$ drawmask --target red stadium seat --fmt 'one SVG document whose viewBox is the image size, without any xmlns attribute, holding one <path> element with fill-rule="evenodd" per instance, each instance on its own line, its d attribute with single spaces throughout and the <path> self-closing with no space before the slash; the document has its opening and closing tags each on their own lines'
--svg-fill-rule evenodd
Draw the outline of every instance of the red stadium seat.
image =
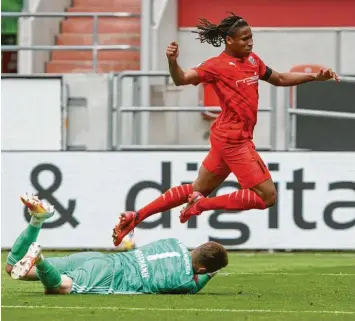
<svg viewBox="0 0 355 321">
<path fill-rule="evenodd" d="M 130 45 L 139 46 L 140 42 L 140 17 L 123 17 L 119 18 L 111 17 L 100 17 L 98 20 L 98 40 L 100 45 Z M 93 56 L 91 51 L 83 51 L 79 49 L 67 51 L 59 50 L 51 52 L 50 60 L 46 65 L 46 73 L 81 73 L 92 72 Z M 60 32 L 56 38 L 56 45 L 67 45 L 71 46 L 90 45 L 93 43 L 93 28 L 94 20 L 90 17 L 69 17 L 61 21 Z M 140 52 L 133 50 L 128 51 L 114 50 L 100 50 L 98 53 L 98 65 L 97 72 L 119 72 L 125 70 L 140 70 Z M 70 7 L 66 9 L 69 12 L 119 12 L 140 13 L 141 0 L 73 0 Z"/>
</svg>

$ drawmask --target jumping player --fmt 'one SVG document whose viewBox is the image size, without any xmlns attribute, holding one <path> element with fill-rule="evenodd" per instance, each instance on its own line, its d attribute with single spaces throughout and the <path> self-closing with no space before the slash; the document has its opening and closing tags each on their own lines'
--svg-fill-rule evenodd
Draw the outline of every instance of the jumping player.
<svg viewBox="0 0 355 321">
<path fill-rule="evenodd" d="M 102 294 L 168 293 L 194 294 L 200 291 L 216 273 L 220 269 L 228 265 L 228 258 L 226 250 L 220 244 L 213 242 L 208 242 L 189 252 L 183 244 L 176 239 L 167 239 L 157 241 L 130 252 L 113 254 L 105 254 L 98 252 L 84 252 L 64 257 L 44 258 L 41 252 L 41 246 L 36 242 L 42 223 L 54 214 L 54 208 L 49 204 L 40 200 L 36 197 L 26 195 L 20 199 L 27 207 L 31 216 L 31 222 L 16 240 L 8 256 L 6 270 L 14 279 L 29 280 L 40 280 L 44 286 L 46 294 L 65 294 L 69 293 Z"/>
<path fill-rule="evenodd" d="M 137 224 L 153 214 L 162 212 L 188 202 L 186 207 L 181 211 L 180 220 L 182 224 L 192 216 L 201 214 L 203 211 L 220 209 L 236 211 L 254 209 L 262 210 L 274 205 L 277 197 L 276 189 L 268 169 L 257 152 L 253 143 L 253 131 L 257 120 L 258 100 L 258 83 L 260 79 L 276 86 L 293 86 L 312 81 L 326 81 L 332 79 L 339 81 L 338 76 L 330 69 L 322 69 L 318 74 L 308 73 L 279 73 L 267 66 L 253 51 L 253 35 L 250 27 L 247 22 L 241 17 L 232 14 L 216 25 L 211 23 L 205 19 L 201 19 L 196 32 L 201 43 L 206 42 L 216 47 L 225 44 L 225 49 L 219 56 L 213 57 L 204 62 L 197 67 L 184 72 L 177 62 L 179 54 L 178 43 L 172 42 L 168 47 L 166 53 L 168 60 L 171 77 L 177 86 L 190 85 L 197 85 L 201 83 L 208 83 L 212 85 L 219 99 L 222 110 L 212 126 L 210 138 L 211 148 L 200 168 L 197 179 L 191 184 L 173 187 L 149 204 L 136 212 L 126 212 L 121 215 L 120 222 L 114 229 L 114 245 L 118 245 L 126 234 L 130 232 Z M 229 194 L 210 198 L 206 197 L 214 190 L 227 178 L 231 172 L 237 177 L 241 189 Z"/>
</svg>

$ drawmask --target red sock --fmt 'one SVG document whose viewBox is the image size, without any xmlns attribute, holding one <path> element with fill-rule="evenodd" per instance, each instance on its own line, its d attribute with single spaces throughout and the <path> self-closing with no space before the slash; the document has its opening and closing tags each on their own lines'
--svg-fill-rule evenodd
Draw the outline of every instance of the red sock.
<svg viewBox="0 0 355 321">
<path fill-rule="evenodd" d="M 138 221 L 140 222 L 153 214 L 160 213 L 178 206 L 182 205 L 188 201 L 188 196 L 193 192 L 192 188 L 192 184 L 185 184 L 177 187 L 173 187 L 156 199 L 138 211 L 139 215 Z"/>
<path fill-rule="evenodd" d="M 253 191 L 248 189 L 242 189 L 234 192 L 230 194 L 226 194 L 219 196 L 211 198 L 205 198 L 200 200 L 198 204 L 198 208 L 203 211 L 210 210 L 220 209 L 231 210 L 238 210 L 261 209 L 265 209 L 266 207 L 265 203 L 261 197 Z"/>
</svg>

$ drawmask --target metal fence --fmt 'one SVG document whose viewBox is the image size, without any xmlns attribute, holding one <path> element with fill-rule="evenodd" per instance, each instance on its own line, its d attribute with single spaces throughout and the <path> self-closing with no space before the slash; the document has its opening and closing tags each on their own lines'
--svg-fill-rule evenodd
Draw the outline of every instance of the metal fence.
<svg viewBox="0 0 355 321">
<path fill-rule="evenodd" d="M 350 119 L 355 121 L 355 105 L 354 106 L 354 112 L 329 111 L 325 110 L 316 110 L 299 108 L 302 106 L 297 106 L 297 103 L 294 103 L 291 107 L 291 91 L 293 92 L 292 96 L 295 97 L 295 93 L 296 87 L 290 89 L 285 89 L 285 104 L 286 108 L 285 119 L 285 132 L 284 130 L 285 138 L 285 150 L 296 149 L 296 126 L 297 116 L 302 116 L 318 118 L 343 119 Z M 354 91 L 355 89 L 355 77 L 340 77 L 340 81 L 343 82 L 354 83 Z"/>
<path fill-rule="evenodd" d="M 89 17 L 93 18 L 93 45 L 74 46 L 54 45 L 33 45 L 29 46 L 13 45 L 7 45 L 1 46 L 1 51 L 17 51 L 26 50 L 41 51 L 64 50 L 86 50 L 92 51 L 93 57 L 93 72 L 97 72 L 98 60 L 98 50 L 121 50 L 140 51 L 141 47 L 129 45 L 100 45 L 99 42 L 98 25 L 100 17 L 127 18 L 136 18 L 142 16 L 139 14 L 125 12 L 109 13 L 89 12 L 91 13 L 66 13 L 62 12 L 58 13 L 53 13 L 49 12 L 45 13 L 11 12 L 1 12 L 1 18 L 57 18 L 78 17 Z"/>
<path fill-rule="evenodd" d="M 150 72 L 130 71 L 131 72 L 111 73 L 108 78 L 108 102 L 106 107 L 107 113 L 107 150 L 118 150 L 116 151 L 128 150 L 209 150 L 209 145 L 157 145 L 148 144 L 140 141 L 136 144 L 123 145 L 121 137 L 124 124 L 121 117 L 125 113 L 131 113 L 135 115 L 164 112 L 184 112 L 199 113 L 206 110 L 212 111 L 219 111 L 221 107 L 185 106 L 150 106 L 149 102 L 140 99 L 139 104 L 135 103 L 128 107 L 123 106 L 123 98 L 127 93 L 123 84 L 123 80 L 129 78 L 135 79 L 134 86 L 140 86 L 139 79 L 148 78 L 149 82 L 152 82 L 152 78 L 160 77 L 165 78 L 167 85 L 170 77 L 169 73 L 165 71 Z M 280 135 L 285 135 L 285 146 L 281 149 L 286 151 L 295 149 L 295 139 L 296 129 L 293 120 L 298 116 L 302 116 L 318 118 L 326 118 L 355 120 L 355 112 L 344 112 L 317 110 L 297 108 L 291 108 L 290 97 L 290 88 L 282 88 L 280 92 L 284 91 L 285 103 L 285 119 L 284 124 L 278 124 L 277 119 L 280 119 L 276 104 L 278 100 L 276 88 L 271 86 L 270 106 L 259 108 L 259 112 L 263 112 L 270 113 L 270 146 L 262 149 L 275 150 L 281 150 L 276 145 L 276 137 L 280 137 Z M 64 124 L 68 119 L 68 101 L 67 85 L 63 80 L 62 85 L 62 116 Z M 21 78 L 45 78 L 58 77 L 58 75 L 39 76 L 37 75 L 27 75 L 3 74 L 2 77 Z M 68 129 L 64 125 L 62 130 L 63 151 L 68 149 L 67 141 Z M 355 84 L 355 78 L 347 77 L 340 77 L 341 81 Z M 148 132 L 144 132 L 144 136 L 148 136 Z M 137 122 L 139 127 L 142 122 Z M 137 90 L 133 90 L 134 96 Z M 149 122 L 149 118 L 145 120 Z"/>
<path fill-rule="evenodd" d="M 222 109 L 218 106 L 213 107 L 193 106 L 177 106 L 173 107 L 163 106 L 159 106 L 149 107 L 149 101 L 140 100 L 140 106 L 123 107 L 122 104 L 124 92 L 122 84 L 123 80 L 127 78 L 131 78 L 138 80 L 143 78 L 162 77 L 166 79 L 170 78 L 169 72 L 163 71 L 152 71 L 148 72 L 134 71 L 127 71 L 120 73 L 112 73 L 110 79 L 109 108 L 113 114 L 109 113 L 109 120 L 108 140 L 112 150 L 137 150 L 141 149 L 148 150 L 164 149 L 175 150 L 184 150 L 188 149 L 197 150 L 208 150 L 209 145 L 169 145 L 165 146 L 159 145 L 151 145 L 141 141 L 140 144 L 123 145 L 121 141 L 122 134 L 121 129 L 123 128 L 122 117 L 122 113 L 142 113 L 173 112 L 185 112 L 200 113 L 204 111 L 219 111 Z M 264 148 L 272 151 L 276 149 L 276 135 L 277 119 L 276 108 L 277 96 L 275 87 L 271 87 L 271 91 L 270 106 L 258 108 L 258 111 L 262 113 L 271 113 L 270 123 L 270 145 Z M 149 119 L 141 119 L 141 123 L 149 123 Z M 117 88 L 115 84 L 114 78 L 117 78 Z M 115 105 L 113 96 L 117 97 Z M 149 132 L 149 126 L 144 128 Z M 149 136 L 146 131 L 143 136 Z M 135 84 L 140 83 L 136 81 Z"/>
</svg>

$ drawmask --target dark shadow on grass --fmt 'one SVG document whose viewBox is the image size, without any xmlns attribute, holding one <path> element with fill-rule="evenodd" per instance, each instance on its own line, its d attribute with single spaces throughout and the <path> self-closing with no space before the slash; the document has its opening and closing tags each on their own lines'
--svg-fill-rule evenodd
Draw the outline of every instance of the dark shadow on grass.
<svg viewBox="0 0 355 321">
<path fill-rule="evenodd" d="M 65 295 L 45 295 L 44 292 L 18 292 L 17 291 L 16 296 L 19 301 L 23 301 L 25 303 L 22 305 L 26 305 L 26 300 L 27 302 L 29 297 L 34 298 L 41 298 L 45 296 L 48 297 L 63 297 L 67 298 L 69 296 Z M 239 296 L 240 294 L 241 293 L 233 292 L 210 292 L 206 293 L 198 293 L 193 295 L 193 296 Z M 162 296 L 171 296 L 171 297 L 175 296 L 188 297 L 192 296 L 192 295 L 176 294 L 143 294 L 139 296 L 143 296 L 145 297 Z M 75 297 L 102 297 L 102 295 L 98 294 L 75 294 Z M 120 296 L 121 298 L 122 296 L 129 297 L 135 297 L 138 295 L 124 294 L 119 294 L 121 295 L 116 295 L 116 297 Z M 114 297 L 112 296 L 111 295 L 107 297 Z M 74 294 L 70 295 L 74 297 Z"/>
<path fill-rule="evenodd" d="M 20 292 L 16 293 L 16 299 L 19 298 L 19 299 L 23 298 L 34 297 L 43 297 L 45 296 L 44 292 Z M 26 301 L 25 299 L 24 301 Z"/>
<path fill-rule="evenodd" d="M 194 295 L 201 296 L 236 296 L 239 294 L 235 292 L 209 292 L 207 293 L 199 293 Z"/>
</svg>

